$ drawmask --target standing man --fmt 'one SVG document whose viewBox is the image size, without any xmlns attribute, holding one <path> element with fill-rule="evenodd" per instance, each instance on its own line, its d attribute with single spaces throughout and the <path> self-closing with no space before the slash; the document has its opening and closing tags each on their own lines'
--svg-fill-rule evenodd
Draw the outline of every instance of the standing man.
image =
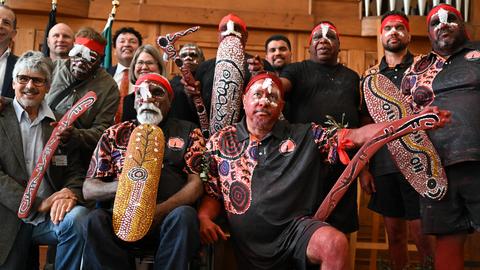
<svg viewBox="0 0 480 270">
<path fill-rule="evenodd" d="M 129 79 L 129 72 L 134 72 L 129 70 L 130 65 L 137 49 L 142 45 L 142 35 L 132 27 L 122 27 L 116 31 L 113 37 L 113 43 L 117 60 L 117 65 L 111 67 L 107 71 L 114 79 L 118 86 L 120 97 L 119 105 L 115 117 L 115 123 L 121 122 L 125 95 L 133 93 L 133 85 Z"/>
<path fill-rule="evenodd" d="M 429 132 L 429 136 L 441 159 L 448 179 L 448 189 L 443 199 L 439 201 L 421 197 L 422 228 L 424 233 L 436 235 L 435 258 L 435 269 L 439 270 L 448 269 L 464 269 L 464 245 L 467 234 L 480 229 L 480 202 L 478 194 L 480 193 L 480 121 L 480 46 L 478 42 L 471 42 L 466 31 L 464 21 L 459 11 L 450 5 L 440 4 L 432 9 L 427 16 L 428 35 L 433 49 L 429 54 L 416 58 L 412 66 L 406 71 L 401 88 L 416 111 L 431 104 L 439 106 L 452 112 L 452 124 L 445 129 Z"/>
<path fill-rule="evenodd" d="M 32 245 L 45 244 L 57 246 L 55 264 L 58 269 L 79 270 L 83 247 L 82 228 L 79 221 L 89 211 L 84 207 L 79 205 L 83 202 L 82 188 L 85 172 L 79 165 L 76 153 L 69 148 L 60 146 L 54 155 L 36 195 L 36 199 L 29 216 L 22 220 L 17 217 L 17 213 L 27 182 L 30 178 L 43 149 L 53 130 L 52 123 L 56 121 L 56 117 L 46 103 L 44 97 L 50 89 L 52 70 L 53 66 L 51 60 L 43 56 L 41 52 L 28 51 L 18 59 L 13 72 L 15 95 L 13 100 L 7 99 L 4 109 L 0 114 L 0 143 L 2 147 L 0 154 L 0 219 L 2 223 L 2 237 L 0 237 L 0 269 L 4 270 L 15 269 L 25 269 L 29 250 Z"/>
<path fill-rule="evenodd" d="M 115 113 L 117 109 L 119 97 L 118 88 L 115 82 L 112 78 L 104 69 L 100 68 L 100 64 L 106 42 L 104 38 L 97 32 L 91 28 L 87 27 L 80 29 L 76 35 L 74 48 L 69 52 L 69 59 L 56 61 L 51 90 L 46 97 L 47 102 L 54 112 L 63 115 L 74 104 L 89 91 L 94 91 L 97 96 L 97 100 L 93 105 L 86 113 L 79 117 L 72 127 L 62 134 L 62 141 L 65 143 L 70 143 L 76 146 L 81 153 L 81 160 L 84 168 L 87 168 L 94 149 L 104 130 L 112 125 Z"/>
<path fill-rule="evenodd" d="M 50 58 L 54 61 L 58 59 L 66 59 L 69 57 L 68 55 L 74 44 L 74 33 L 72 29 L 68 25 L 64 23 L 58 23 L 50 29 L 47 40 L 47 44 L 50 50 Z"/>
<path fill-rule="evenodd" d="M 275 71 L 278 76 L 285 66 L 291 63 L 291 44 L 289 40 L 286 36 L 277 34 L 279 35 L 273 35 L 268 38 L 265 43 L 265 48 L 266 54 L 265 58 L 271 65 Z"/>
<path fill-rule="evenodd" d="M 286 99 L 286 105 L 289 109 L 284 111 L 284 117 L 292 123 L 324 123 L 329 120 L 326 116 L 332 116 L 336 121 L 348 124 L 348 128 L 355 128 L 360 126 L 360 120 L 361 116 L 360 109 L 361 98 L 359 86 L 359 74 L 337 62 L 340 45 L 339 34 L 335 26 L 330 22 L 325 21 L 318 24 L 312 31 L 310 38 L 310 59 L 288 65 L 280 75 L 284 87 L 287 92 Z M 356 185 L 351 185 L 346 194 L 327 221 L 335 227 L 345 233 L 350 233 L 358 230 L 357 196 Z M 328 180 L 321 182 L 325 184 L 321 194 L 326 195 L 345 168 L 342 164 L 327 167 Z"/>
<path fill-rule="evenodd" d="M 94 152 L 83 190 L 85 198 L 99 201 L 104 207 L 95 210 L 87 216 L 85 234 L 86 244 L 83 259 L 85 269 L 127 269 L 133 269 L 131 247 L 155 247 L 155 269 L 188 269 L 188 263 L 200 248 L 199 227 L 196 211 L 192 206 L 203 192 L 201 180 L 194 168 L 203 154 L 205 143 L 200 130 L 191 123 L 167 117 L 173 96 L 173 91 L 167 79 L 157 73 L 150 73 L 141 76 L 136 82 L 135 105 L 137 112 L 137 120 L 123 122 L 111 127 L 104 132 Z M 122 172 L 125 156 L 133 153 L 127 153 L 128 137 L 139 124 L 159 125 L 165 135 L 165 150 L 160 182 L 158 188 L 155 213 L 149 234 L 137 242 L 126 242 L 119 239 L 113 230 L 112 221 L 112 212 L 113 200 L 116 195 L 119 177 Z"/>
<path fill-rule="evenodd" d="M 199 125 L 198 115 L 191 99 L 188 93 L 185 92 L 185 88 L 181 81 L 182 77 L 180 75 L 176 75 L 170 82 L 175 93 L 174 98 L 172 104 L 172 108 L 169 113 L 170 116 L 195 123 Z M 197 44 L 193 43 L 186 43 L 180 50 L 179 55 L 184 64 L 188 65 L 191 71 L 193 76 L 195 76 L 198 66 L 205 61 L 205 58 L 202 50 Z"/>
<path fill-rule="evenodd" d="M 1 96 L 13 98 L 15 94 L 12 85 L 12 72 L 16 61 L 18 57 L 12 54 L 10 48 L 12 41 L 16 35 L 16 16 L 12 9 L 5 5 L 0 5 L 0 16 L 1 22 L 0 27 L 0 31 L 3 35 L 0 35 L 0 84 Z"/>
<path fill-rule="evenodd" d="M 391 265 L 393 270 L 407 269 L 408 261 L 408 230 L 412 236 L 420 256 L 421 267 L 428 268 L 433 258 L 433 251 L 427 236 L 421 232 L 420 210 L 419 195 L 406 179 L 395 164 L 387 146 L 383 146 L 370 161 L 370 171 L 373 175 L 374 179 L 367 173 L 360 177 L 362 189 L 371 196 L 368 208 L 383 216 L 387 234 Z M 366 71 L 364 77 L 373 76 L 385 76 L 394 84 L 399 92 L 404 72 L 410 67 L 413 61 L 413 56 L 408 49 L 411 38 L 409 30 L 409 21 L 406 15 L 398 11 L 391 11 L 382 16 L 381 23 L 381 40 L 384 50 L 384 55 L 380 63 Z M 367 104 L 371 106 L 381 106 L 381 104 Z"/>
</svg>

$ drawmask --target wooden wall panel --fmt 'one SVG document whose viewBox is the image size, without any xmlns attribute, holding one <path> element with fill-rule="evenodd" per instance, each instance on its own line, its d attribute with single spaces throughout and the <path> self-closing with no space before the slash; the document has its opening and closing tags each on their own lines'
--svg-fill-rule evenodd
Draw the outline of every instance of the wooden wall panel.
<svg viewBox="0 0 480 270">
<path fill-rule="evenodd" d="M 293 1 L 289 0 L 275 0 L 273 5 L 272 1 L 245 0 L 239 1 L 229 1 L 207 0 L 183 1 L 159 0 L 145 0 L 146 4 L 187 8 L 203 8 L 207 7 L 210 9 L 216 9 L 231 10 L 236 12 L 243 11 L 252 11 L 256 12 L 260 11 L 272 13 L 283 13 L 287 12 L 293 14 L 309 14 L 309 0 L 297 0 Z"/>
<path fill-rule="evenodd" d="M 315 16 L 315 24 L 323 20 L 327 20 L 332 22 L 337 28 L 340 34 L 345 35 L 358 35 L 361 31 L 361 25 L 360 21 L 361 15 L 361 2 L 357 1 L 334 1 L 316 0 L 312 2 L 312 12 Z"/>
<path fill-rule="evenodd" d="M 10 0 L 6 1 L 7 5 L 16 10 L 25 11 L 36 14 L 43 13 L 47 14 L 51 9 L 51 1 L 39 0 Z M 61 0 L 57 2 L 57 11 L 59 14 L 63 14 L 71 16 L 82 17 L 88 17 L 89 0 Z M 110 3 L 112 1 L 107 1 Z"/>
</svg>

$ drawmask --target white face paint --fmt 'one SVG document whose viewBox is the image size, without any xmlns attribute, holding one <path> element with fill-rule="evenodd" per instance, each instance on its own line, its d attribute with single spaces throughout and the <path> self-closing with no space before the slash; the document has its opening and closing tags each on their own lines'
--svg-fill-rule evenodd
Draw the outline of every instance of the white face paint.
<svg viewBox="0 0 480 270">
<path fill-rule="evenodd" d="M 86 59 L 88 62 L 92 62 L 91 53 L 89 52 L 91 52 L 90 48 L 80 44 L 74 44 L 74 46 L 70 51 L 68 55 L 71 57 L 77 56 L 80 54 L 82 58 Z"/>
<path fill-rule="evenodd" d="M 435 31 L 437 30 L 444 25 L 447 25 L 451 27 L 456 26 L 458 26 L 458 24 L 453 22 L 451 23 L 448 22 L 448 11 L 442 8 L 441 8 L 437 11 L 436 15 L 438 16 L 440 23 L 436 26 L 435 27 Z"/>
<path fill-rule="evenodd" d="M 280 94 L 279 88 L 274 87 L 273 82 L 270 78 L 266 78 L 262 83 L 256 83 L 250 88 L 249 92 L 251 92 L 252 99 L 250 105 L 255 106 L 261 102 L 271 105 L 273 107 L 277 107 Z M 267 93 L 264 93 L 266 89 Z"/>
<path fill-rule="evenodd" d="M 329 25 L 327 24 L 321 24 L 320 27 L 321 27 L 322 37 L 325 39 L 331 44 L 332 42 L 327 36 L 328 31 L 331 29 Z M 332 28 L 333 33 L 334 32 Z"/>
<path fill-rule="evenodd" d="M 387 37 L 388 37 L 394 34 L 395 32 L 398 36 L 403 37 L 405 36 L 405 33 L 402 31 L 395 28 L 397 27 L 393 26 L 385 33 L 386 38 Z"/>
<path fill-rule="evenodd" d="M 262 85 L 263 90 L 264 89 L 267 89 L 269 94 L 273 93 L 272 92 L 272 85 L 273 81 L 269 78 L 265 79 Z"/>
<path fill-rule="evenodd" d="M 235 31 L 234 27 L 235 25 L 236 24 L 232 21 L 230 19 L 227 23 L 227 30 L 226 30 L 222 32 L 221 33 L 222 36 L 234 35 L 241 39 L 242 35 L 240 32 Z"/>
<path fill-rule="evenodd" d="M 146 101 L 148 99 L 152 97 L 152 95 L 149 89 L 149 86 L 147 82 L 143 82 L 138 86 L 139 90 L 138 90 L 142 101 Z"/>
</svg>

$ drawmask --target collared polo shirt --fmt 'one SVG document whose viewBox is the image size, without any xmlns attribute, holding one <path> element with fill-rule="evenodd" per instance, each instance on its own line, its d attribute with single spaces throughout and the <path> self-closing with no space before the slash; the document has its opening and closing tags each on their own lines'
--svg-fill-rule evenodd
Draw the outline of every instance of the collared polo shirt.
<svg viewBox="0 0 480 270">
<path fill-rule="evenodd" d="M 210 175 L 205 187 L 207 195 L 223 202 L 236 248 L 243 259 L 249 261 L 251 265 L 273 265 L 285 259 L 285 250 L 278 247 L 294 246 L 298 238 L 298 234 L 291 238 L 292 230 L 301 229 L 296 226 L 298 220 L 314 214 L 324 198 L 320 197 L 326 156 L 335 148 L 330 148 L 335 133 L 314 124 L 291 124 L 286 121 L 278 121 L 269 135 L 261 141 L 253 140 L 250 136 L 244 119 L 233 126 L 229 126 L 214 134 L 207 143 L 207 158 L 210 162 Z"/>
<path fill-rule="evenodd" d="M 421 89 L 418 93 L 425 94 L 424 87 L 430 85 L 434 95 L 432 105 L 451 112 L 451 122 L 443 128 L 427 132 L 442 160 L 442 164 L 446 166 L 467 161 L 480 161 L 480 155 L 480 43 L 467 41 L 446 59 L 433 52 L 416 58 L 412 66 L 408 69 L 402 82 L 402 91 L 406 94 L 412 93 L 416 90 Z M 428 76 L 421 76 L 427 72 L 431 74 Z M 407 98 L 414 99 L 409 94 Z"/>
</svg>

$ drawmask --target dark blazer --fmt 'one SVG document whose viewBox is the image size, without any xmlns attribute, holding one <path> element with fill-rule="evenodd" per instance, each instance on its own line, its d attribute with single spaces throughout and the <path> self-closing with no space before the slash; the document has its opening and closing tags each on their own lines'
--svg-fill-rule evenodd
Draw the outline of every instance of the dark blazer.
<svg viewBox="0 0 480 270">
<path fill-rule="evenodd" d="M 2 233 L 0 233 L 0 266 L 5 262 L 23 221 L 17 217 L 17 213 L 29 176 L 27 172 L 23 151 L 22 138 L 20 128 L 11 99 L 6 99 L 5 108 L 0 114 L 0 144 L 2 148 L 0 152 L 0 218 L 2 225 Z M 73 191 L 79 199 L 79 203 L 83 203 L 82 188 L 85 171 L 78 166 L 79 162 L 74 153 L 69 153 L 69 149 L 63 149 L 68 156 L 67 160 L 68 162 L 67 166 L 55 166 L 51 163 L 44 177 L 43 181 L 48 181 L 54 192 L 66 187 Z M 44 143 L 48 140 L 53 130 L 48 119 L 41 122 L 43 133 L 43 137 Z M 42 200 L 37 198 L 32 208 L 32 215 L 36 211 Z"/>
<path fill-rule="evenodd" d="M 12 73 L 16 62 L 18 58 L 18 57 L 12 54 L 10 54 L 7 58 L 7 64 L 4 79 L 3 77 L 4 82 L 3 86 L 1 90 L 1 95 L 7 97 L 12 98 L 16 95 L 15 94 L 12 84 Z"/>
<path fill-rule="evenodd" d="M 113 77 L 115 74 L 117 67 L 117 65 L 113 65 L 115 66 L 111 66 L 110 68 L 106 69 L 107 73 L 108 73 Z"/>
</svg>

